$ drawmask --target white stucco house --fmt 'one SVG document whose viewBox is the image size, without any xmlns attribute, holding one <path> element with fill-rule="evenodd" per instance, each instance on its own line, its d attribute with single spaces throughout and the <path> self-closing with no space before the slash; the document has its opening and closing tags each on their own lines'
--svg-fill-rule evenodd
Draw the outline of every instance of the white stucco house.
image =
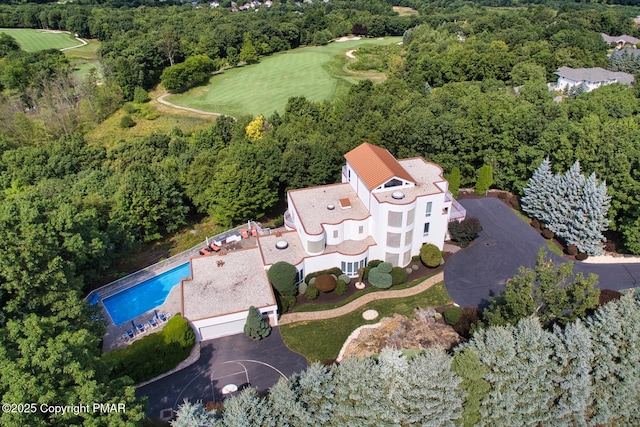
<svg viewBox="0 0 640 427">
<path fill-rule="evenodd" d="M 378 259 L 390 262 L 395 266 L 407 266 L 425 242 L 432 243 L 442 249 L 445 241 L 449 221 L 465 219 L 466 211 L 451 195 L 441 167 L 418 157 L 398 160 L 385 149 L 368 143 L 363 143 L 345 155 L 346 163 L 342 169 L 342 183 L 288 191 L 288 209 L 285 214 L 285 225 L 288 231 L 278 235 L 261 236 L 258 240 L 266 268 L 278 261 L 286 261 L 297 267 L 300 281 L 307 273 L 339 266 L 345 274 L 356 278 L 359 267 L 364 267 L 369 260 Z"/>
<path fill-rule="evenodd" d="M 628 85 L 632 84 L 634 80 L 634 75 L 622 72 L 614 72 L 599 67 L 589 68 L 581 68 L 575 69 L 568 67 L 561 67 L 555 73 L 558 77 L 557 83 L 555 89 L 563 91 L 570 88 L 582 85 L 584 91 L 588 92 L 602 86 L 617 83 Z"/>
<path fill-rule="evenodd" d="M 351 277 L 357 277 L 359 268 L 365 266 L 369 260 L 378 259 L 390 262 L 395 266 L 407 266 L 425 242 L 433 243 L 442 250 L 447 233 L 448 222 L 465 219 L 466 211 L 451 195 L 441 167 L 418 157 L 398 160 L 385 149 L 365 142 L 346 154 L 341 183 L 288 191 L 288 209 L 285 214 L 285 229 L 276 231 L 263 230 L 255 223 L 223 233 L 223 237 L 207 239 L 205 248 L 195 248 L 195 256 L 190 257 L 190 275 L 172 288 L 165 302 L 155 310 L 179 312 L 191 323 L 198 341 L 242 333 L 250 306 L 255 306 L 273 327 L 278 324 L 277 302 L 267 275 L 268 269 L 277 262 L 284 261 L 296 266 L 298 284 L 308 273 L 336 267 Z M 123 325 L 110 325 L 116 336 L 129 326 Z M 135 321 L 146 321 L 154 312 L 146 312 Z"/>
</svg>

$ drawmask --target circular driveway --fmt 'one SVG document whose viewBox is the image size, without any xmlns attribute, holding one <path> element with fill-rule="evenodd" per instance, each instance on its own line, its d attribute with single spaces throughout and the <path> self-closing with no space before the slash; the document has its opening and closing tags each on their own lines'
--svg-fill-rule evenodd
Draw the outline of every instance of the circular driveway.
<svg viewBox="0 0 640 427">
<path fill-rule="evenodd" d="M 202 342 L 199 361 L 173 374 L 136 389 L 137 397 L 148 396 L 147 414 L 151 418 L 160 418 L 163 411 L 169 409 L 177 410 L 177 406 L 183 403 L 184 399 L 194 402 L 199 400 L 205 403 L 211 401 L 215 402 L 234 394 L 249 386 L 262 391 L 271 387 L 281 378 L 286 378 L 307 368 L 307 363 L 304 357 L 287 349 L 282 340 L 278 328 L 274 327 L 268 337 L 259 341 L 254 341 L 240 334 Z M 233 391 L 237 387 L 237 392 Z"/>
<path fill-rule="evenodd" d="M 459 201 L 467 211 L 467 217 L 477 217 L 481 222 L 483 230 L 471 246 L 457 252 L 445 265 L 444 278 L 447 290 L 452 299 L 462 307 L 475 307 L 484 308 L 492 297 L 497 296 L 500 291 L 504 289 L 507 280 L 517 274 L 520 266 L 531 268 L 535 266 L 538 251 L 540 247 L 547 247 L 543 238 L 529 225 L 524 222 L 502 202 L 495 198 L 488 197 L 480 199 L 464 199 Z M 574 272 L 593 273 L 599 275 L 599 288 L 620 290 L 636 287 L 640 281 L 640 264 L 635 263 L 619 264 L 591 264 L 575 262 Z M 549 257 L 559 264 L 568 260 L 547 251 Z"/>
</svg>

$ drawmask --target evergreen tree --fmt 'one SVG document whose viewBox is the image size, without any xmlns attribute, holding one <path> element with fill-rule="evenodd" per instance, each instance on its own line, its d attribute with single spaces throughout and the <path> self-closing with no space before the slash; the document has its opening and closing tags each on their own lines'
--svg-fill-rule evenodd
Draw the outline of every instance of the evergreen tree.
<svg viewBox="0 0 640 427">
<path fill-rule="evenodd" d="M 489 383 L 484 379 L 484 375 L 488 372 L 487 368 L 481 363 L 477 353 L 469 348 L 456 352 L 451 365 L 451 369 L 459 375 L 463 380 L 460 387 L 466 392 L 463 404 L 462 423 L 465 426 L 472 426 L 480 421 L 480 403 L 487 395 L 490 389 Z"/>
<path fill-rule="evenodd" d="M 556 397 L 554 406 L 548 409 L 552 412 L 551 418 L 557 421 L 557 425 L 581 425 L 585 423 L 588 410 L 592 402 L 592 383 L 590 373 L 593 356 L 591 337 L 586 327 L 582 321 L 578 320 L 569 324 L 563 329 L 555 326 L 552 337 L 553 351 L 553 357 L 558 368 L 553 376 Z"/>
<path fill-rule="evenodd" d="M 245 426 L 247 427 L 256 426 L 275 425 L 274 418 L 270 413 L 267 401 L 258 396 L 256 389 L 252 388 L 247 388 L 238 395 L 231 399 L 226 400 L 222 414 L 223 418 L 222 426 L 229 427 Z"/>
<path fill-rule="evenodd" d="M 248 311 L 247 319 L 244 328 L 244 332 L 246 336 L 255 340 L 259 340 L 268 336 L 271 331 L 271 328 L 267 322 L 262 316 L 260 312 L 253 306 L 251 306 Z"/>
<path fill-rule="evenodd" d="M 478 172 L 476 184 L 475 189 L 476 194 L 480 195 L 484 195 L 489 189 L 493 183 L 493 171 L 491 166 L 487 165 L 483 165 Z"/>
<path fill-rule="evenodd" d="M 306 409 L 313 421 L 313 425 L 325 425 L 331 421 L 333 411 L 337 403 L 334 399 L 335 393 L 335 383 L 333 380 L 333 372 L 328 368 L 323 366 L 318 363 L 314 363 L 303 373 L 291 380 L 292 384 L 291 387 L 299 390 L 297 401 L 301 403 Z"/>
<path fill-rule="evenodd" d="M 213 426 L 218 425 L 214 412 L 210 412 L 205 409 L 201 401 L 195 403 L 191 403 L 186 400 L 184 400 L 183 404 L 178 407 L 178 411 L 176 413 L 176 419 L 170 422 L 172 427 L 183 427 L 206 426 Z"/>
<path fill-rule="evenodd" d="M 640 292 L 636 289 L 633 294 L 627 294 L 614 303 L 610 303 L 601 308 L 590 318 L 586 320 L 586 325 L 591 335 L 592 347 L 594 358 L 591 367 L 593 390 L 592 416 L 589 424 L 596 425 L 640 425 L 640 413 L 637 406 L 640 401 L 640 333 Z"/>
<path fill-rule="evenodd" d="M 451 171 L 450 174 L 446 175 L 445 179 L 446 178 L 449 184 L 448 189 L 452 194 L 454 198 L 458 196 L 459 189 L 461 181 L 461 172 L 458 166 L 454 166 Z"/>
<path fill-rule="evenodd" d="M 239 64 L 240 58 L 238 52 L 236 48 L 232 46 L 228 46 L 226 50 L 226 54 L 227 62 L 231 67 L 235 67 Z"/>
<path fill-rule="evenodd" d="M 611 199 L 607 194 L 606 184 L 603 182 L 598 185 L 595 173 L 592 173 L 586 180 L 583 187 L 580 201 L 573 211 L 569 225 L 569 230 L 567 237 L 567 243 L 576 245 L 579 251 L 593 255 L 600 255 L 603 251 L 603 242 L 606 240 L 602 233 L 607 230 L 609 223 L 607 215 Z"/>
<path fill-rule="evenodd" d="M 548 222 L 548 212 L 550 208 L 549 203 L 555 188 L 554 182 L 555 178 L 551 170 L 551 166 L 548 156 L 533 173 L 527 184 L 523 189 L 523 195 L 520 200 L 522 210 L 530 216 L 546 223 Z"/>
</svg>

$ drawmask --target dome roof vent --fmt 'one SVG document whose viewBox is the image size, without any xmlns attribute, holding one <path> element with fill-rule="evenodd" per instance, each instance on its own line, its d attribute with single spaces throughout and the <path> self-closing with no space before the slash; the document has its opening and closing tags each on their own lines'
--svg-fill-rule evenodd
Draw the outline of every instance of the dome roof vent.
<svg viewBox="0 0 640 427">
<path fill-rule="evenodd" d="M 391 196 L 393 199 L 400 200 L 404 199 L 405 195 L 403 192 L 399 191 L 394 191 Z"/>
</svg>

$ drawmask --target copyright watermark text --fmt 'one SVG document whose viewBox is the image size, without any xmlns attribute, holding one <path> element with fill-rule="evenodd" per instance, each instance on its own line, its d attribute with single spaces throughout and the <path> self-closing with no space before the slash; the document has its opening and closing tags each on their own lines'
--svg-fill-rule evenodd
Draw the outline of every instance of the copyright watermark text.
<svg viewBox="0 0 640 427">
<path fill-rule="evenodd" d="M 126 412 L 126 405 L 123 403 L 95 403 L 89 404 L 67 405 L 37 404 L 38 403 L 3 403 L 1 406 L 3 413 L 21 413 L 25 414 L 32 413 L 42 413 L 58 415 L 63 415 L 69 413 L 76 415 L 83 413 L 113 413 L 115 412 L 122 413 Z"/>
</svg>

